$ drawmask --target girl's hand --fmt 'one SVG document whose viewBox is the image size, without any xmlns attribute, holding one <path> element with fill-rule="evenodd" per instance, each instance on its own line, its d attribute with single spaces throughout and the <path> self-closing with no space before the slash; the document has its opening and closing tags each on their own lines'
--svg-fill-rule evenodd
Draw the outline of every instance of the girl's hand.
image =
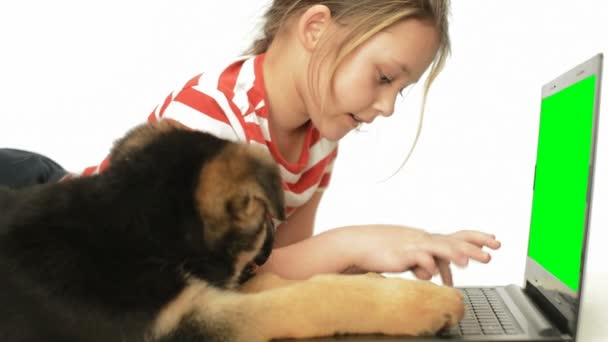
<svg viewBox="0 0 608 342">
<path fill-rule="evenodd" d="M 419 279 L 429 279 L 434 275 L 439 273 L 444 284 L 452 286 L 453 282 L 450 267 L 451 262 L 464 268 L 471 259 L 487 264 L 491 258 L 489 254 L 483 251 L 483 247 L 488 247 L 494 250 L 500 248 L 500 243 L 493 235 L 471 230 L 464 230 L 449 234 L 431 234 L 421 230 L 399 226 L 359 226 L 346 228 L 349 236 L 347 240 L 353 243 L 355 256 L 353 268 L 371 272 L 403 272 L 411 269 Z"/>
<path fill-rule="evenodd" d="M 447 235 L 453 238 L 460 239 L 469 243 L 473 244 L 479 248 L 488 247 L 494 250 L 500 248 L 501 244 L 498 240 L 496 240 L 494 235 L 485 234 L 477 231 L 464 230 Z M 446 285 L 453 286 L 453 281 L 450 267 L 450 263 L 448 260 L 434 257 L 434 259 L 443 283 Z M 434 274 L 428 273 L 426 269 L 421 267 L 417 267 L 413 269 L 413 271 L 417 278 L 427 280 L 431 279 Z M 477 260 L 485 263 L 489 262 L 491 260 L 489 253 L 487 260 Z"/>
</svg>

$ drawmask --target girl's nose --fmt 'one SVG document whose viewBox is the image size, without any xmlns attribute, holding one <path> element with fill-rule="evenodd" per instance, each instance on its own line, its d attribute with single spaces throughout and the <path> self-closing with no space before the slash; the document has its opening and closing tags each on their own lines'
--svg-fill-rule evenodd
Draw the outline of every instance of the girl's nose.
<svg viewBox="0 0 608 342">
<path fill-rule="evenodd" d="M 373 109 L 378 113 L 374 117 L 381 115 L 385 117 L 390 117 L 393 113 L 396 100 L 396 96 L 390 92 L 386 91 L 381 95 Z"/>
</svg>

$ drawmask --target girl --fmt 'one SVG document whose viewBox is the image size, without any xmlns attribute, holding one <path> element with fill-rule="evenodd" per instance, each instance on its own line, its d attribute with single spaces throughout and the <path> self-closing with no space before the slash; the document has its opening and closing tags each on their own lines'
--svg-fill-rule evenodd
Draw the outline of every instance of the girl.
<svg viewBox="0 0 608 342">
<path fill-rule="evenodd" d="M 324 189 L 328 186 L 339 140 L 362 123 L 371 123 L 378 115 L 391 116 L 396 98 L 402 89 L 417 82 L 429 67 L 430 71 L 425 84 L 424 99 L 432 82 L 441 70 L 450 48 L 448 33 L 448 0 L 274 0 L 266 12 L 262 37 L 253 44 L 247 55 L 222 67 L 197 76 L 169 95 L 148 117 L 148 121 L 171 119 L 191 128 L 206 131 L 223 138 L 257 145 L 267 150 L 279 164 L 285 192 L 287 219 L 278 226 L 273 253 L 261 270 L 273 272 L 285 278 L 302 279 L 319 273 L 358 272 L 402 272 L 411 269 L 418 278 L 429 279 L 438 272 L 445 284 L 452 285 L 449 263 L 465 266 L 471 258 L 487 264 L 491 257 L 482 248 L 498 249 L 500 244 L 493 235 L 475 231 L 460 231 L 449 235 L 431 234 L 414 228 L 381 225 L 341 227 L 313 236 L 313 222 Z M 98 166 L 85 169 L 84 175 L 100 172 L 108 165 L 105 160 Z"/>
</svg>

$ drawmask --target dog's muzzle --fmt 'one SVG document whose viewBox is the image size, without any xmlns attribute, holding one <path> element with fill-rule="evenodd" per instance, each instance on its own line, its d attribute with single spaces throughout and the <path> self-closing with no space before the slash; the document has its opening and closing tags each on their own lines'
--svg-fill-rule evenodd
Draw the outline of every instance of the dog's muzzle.
<svg viewBox="0 0 608 342">
<path fill-rule="evenodd" d="M 254 262 L 259 266 L 263 265 L 269 258 L 272 251 L 274 241 L 274 237 L 276 229 L 272 216 L 269 214 L 266 215 L 266 220 L 265 224 L 266 228 L 266 237 L 260 253 L 255 257 Z"/>
<path fill-rule="evenodd" d="M 241 284 L 252 278 L 256 273 L 258 267 L 262 265 L 267 261 L 271 254 L 274 241 L 275 227 L 272 217 L 269 213 L 265 222 L 266 230 L 266 235 L 264 243 L 260 251 L 257 255 L 252 262 L 248 263 L 242 271 L 239 277 L 239 283 Z"/>
</svg>

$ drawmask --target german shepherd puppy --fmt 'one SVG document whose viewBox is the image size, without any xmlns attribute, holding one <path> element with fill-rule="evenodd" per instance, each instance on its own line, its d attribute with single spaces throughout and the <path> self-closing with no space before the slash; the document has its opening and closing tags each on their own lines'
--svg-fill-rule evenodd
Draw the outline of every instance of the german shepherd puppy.
<svg viewBox="0 0 608 342">
<path fill-rule="evenodd" d="M 274 234 L 273 218 L 284 219 L 284 200 L 278 168 L 269 156 L 252 146 L 225 141 L 205 133 L 185 129 L 165 119 L 159 123 L 139 126 L 117 141 L 110 153 L 110 166 L 101 174 L 17 191 L 0 189 L 0 338 L 3 342 L 96 341 L 160 342 L 179 341 L 241 341 L 262 342 L 277 338 L 299 338 L 331 335 L 339 333 L 427 334 L 455 324 L 463 315 L 462 297 L 456 290 L 427 282 L 385 278 L 367 275 L 320 275 L 304 281 L 287 281 L 267 272 L 253 277 L 256 266 L 265 263 L 271 251 Z"/>
</svg>

